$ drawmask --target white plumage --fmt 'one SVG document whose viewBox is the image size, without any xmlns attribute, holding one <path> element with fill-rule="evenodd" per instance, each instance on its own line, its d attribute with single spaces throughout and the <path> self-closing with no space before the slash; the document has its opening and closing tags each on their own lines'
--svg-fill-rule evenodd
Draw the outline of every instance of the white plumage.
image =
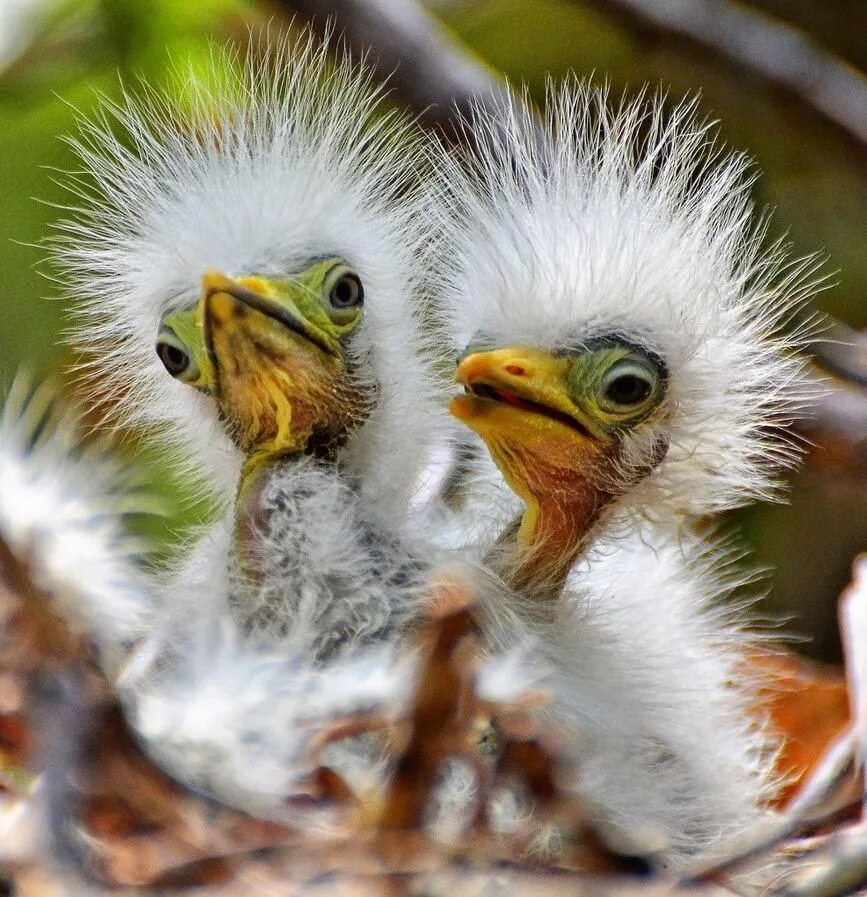
<svg viewBox="0 0 867 897">
<path fill-rule="evenodd" d="M 611 337 L 644 348 L 662 361 L 667 379 L 664 401 L 648 418 L 616 434 L 617 460 L 601 477 L 612 496 L 550 619 L 516 595 L 512 609 L 540 634 L 541 651 L 554 668 L 554 716 L 577 733 L 575 747 L 583 771 L 574 786 L 596 809 L 598 822 L 627 850 L 652 851 L 675 865 L 697 851 L 708 851 L 759 820 L 776 785 L 772 765 L 776 744 L 754 713 L 755 691 L 745 658 L 754 640 L 745 633 L 738 608 L 719 603 L 732 585 L 724 549 L 691 533 L 694 518 L 774 495 L 780 468 L 794 462 L 798 450 L 784 429 L 805 398 L 798 376 L 802 362 L 792 355 L 799 338 L 785 333 L 791 315 L 813 290 L 813 260 L 789 262 L 781 244 L 764 250 L 765 227 L 753 222 L 745 158 L 723 153 L 688 102 L 666 115 L 662 99 L 641 97 L 612 108 L 606 91 L 572 81 L 550 90 L 545 123 L 553 142 L 545 143 L 525 113 L 476 114 L 471 125 L 485 136 L 465 178 L 451 170 L 445 188 L 453 197 L 451 269 L 443 300 L 443 327 L 452 328 L 455 352 L 522 345 L 567 354 Z M 478 550 L 493 532 L 522 511 L 488 458 L 475 470 L 476 492 L 465 513 Z"/>
<path fill-rule="evenodd" d="M 75 413 L 58 400 L 56 385 L 48 382 L 37 385 L 24 375 L 18 375 L 0 402 L 0 535 L 10 551 L 26 566 L 36 585 L 51 594 L 57 602 L 56 612 L 66 617 L 75 628 L 93 638 L 103 652 L 103 662 L 116 672 L 127 647 L 147 630 L 149 623 L 149 598 L 142 560 L 143 544 L 128 533 L 125 515 L 154 511 L 155 503 L 137 488 L 130 471 L 96 444 L 82 445 L 80 428 L 75 425 Z"/>
<path fill-rule="evenodd" d="M 685 102 L 667 115 L 661 98 L 644 98 L 613 108 L 605 91 L 573 81 L 550 92 L 546 123 L 557 143 L 547 148 L 518 106 L 494 121 L 480 112 L 471 125 L 484 133 L 489 151 L 470 160 L 477 176 L 473 184 L 449 173 L 459 214 L 452 228 L 460 249 L 444 261 L 454 263 L 445 300 L 446 321 L 460 350 L 479 334 L 486 343 L 560 347 L 611 334 L 631 335 L 663 358 L 671 374 L 665 407 L 651 430 L 668 440 L 667 456 L 641 484 L 632 481 L 653 450 L 646 432 L 632 433 L 629 440 L 624 477 L 630 486 L 619 507 L 646 515 L 713 513 L 772 496 L 779 469 L 798 457 L 792 438 L 779 431 L 793 419 L 805 398 L 798 375 L 803 363 L 789 353 L 799 340 L 784 330 L 792 315 L 815 290 L 816 259 L 788 260 L 782 244 L 764 248 L 766 226 L 754 222 L 749 192 L 753 178 L 744 155 L 723 153 L 707 124 L 695 120 L 695 102 Z"/>
<path fill-rule="evenodd" d="M 408 680 L 393 645 L 418 615 L 419 582 L 425 566 L 402 541 L 437 422 L 435 379 L 421 338 L 423 274 L 420 261 L 432 215 L 422 176 L 428 152 L 404 118 L 386 110 L 366 74 L 344 58 L 330 59 L 324 46 L 306 38 L 272 53 L 267 62 L 238 63 L 233 57 L 219 55 L 209 78 L 189 74 L 175 97 L 152 95 L 105 104 L 97 124 L 83 123 L 76 146 L 87 173 L 73 184 L 85 197 L 55 243 L 55 256 L 75 301 L 76 337 L 100 391 L 108 390 L 121 422 L 137 426 L 163 449 L 175 447 L 180 465 L 225 503 L 220 519 L 191 540 L 170 570 L 154 576 L 151 627 L 119 685 L 134 725 L 153 756 L 182 780 L 245 809 L 270 816 L 287 814 L 286 797 L 303 784 L 311 765 L 310 738 L 353 709 L 396 713 Z M 233 499 L 243 461 L 210 398 L 168 376 L 153 347 L 164 314 L 195 305 L 206 271 L 289 279 L 313 261 L 334 257 L 346 260 L 364 284 L 364 317 L 346 342 L 347 369 L 367 401 L 366 416 L 329 460 L 292 456 L 270 464 L 249 519 L 261 576 L 252 583 L 236 571 Z M 363 738 L 334 761 L 350 780 L 364 763 L 377 767 Z M 129 143 L 112 135 L 119 124 Z"/>
</svg>

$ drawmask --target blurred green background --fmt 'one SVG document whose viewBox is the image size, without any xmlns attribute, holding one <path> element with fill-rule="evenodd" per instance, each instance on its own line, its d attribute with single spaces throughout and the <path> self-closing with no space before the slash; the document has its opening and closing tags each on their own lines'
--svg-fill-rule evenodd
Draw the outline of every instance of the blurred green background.
<svg viewBox="0 0 867 897">
<path fill-rule="evenodd" d="M 542 97 L 546 73 L 558 76 L 571 70 L 609 79 L 616 93 L 648 82 L 668 88 L 672 100 L 700 89 L 703 113 L 720 120 L 725 141 L 752 154 L 764 174 L 756 187 L 757 199 L 775 210 L 771 234 L 787 232 L 799 252 L 825 251 L 834 284 L 817 298 L 817 307 L 856 327 L 867 327 L 867 148 L 802 103 L 736 65 L 660 33 L 638 28 L 608 3 L 561 0 L 430 0 L 430 10 L 482 59 Z M 210 40 L 246 42 L 250 28 L 286 21 L 285 7 L 238 0 L 0 0 L 0 267 L 2 316 L 0 330 L 0 378 L 7 381 L 21 364 L 40 372 L 68 368 L 72 358 L 57 345 L 64 319 L 62 302 L 47 298 L 60 290 L 43 275 L 41 243 L 68 198 L 53 181 L 52 169 L 70 169 L 75 163 L 60 136 L 72 129 L 75 108 L 86 114 L 97 91 L 116 96 L 121 80 L 163 82 L 170 61 L 206 56 Z M 824 658 L 837 656 L 835 602 L 856 551 L 867 548 L 867 474 L 812 464 L 794 478 L 789 506 L 754 508 L 723 524 L 743 535 L 754 549 L 752 563 L 772 568 L 766 610 L 791 617 L 785 628 L 809 636 L 802 649 Z M 867 68 L 867 3 L 844 0 L 762 0 L 751 4 L 860 70 Z M 171 532 L 193 513 L 169 474 L 154 467 L 154 478 L 176 508 L 163 529 Z"/>
</svg>

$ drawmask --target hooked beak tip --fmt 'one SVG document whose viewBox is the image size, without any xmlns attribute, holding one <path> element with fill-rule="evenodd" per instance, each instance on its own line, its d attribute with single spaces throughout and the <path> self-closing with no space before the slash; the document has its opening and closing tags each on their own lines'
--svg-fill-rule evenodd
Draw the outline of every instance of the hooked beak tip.
<svg viewBox="0 0 867 897">
<path fill-rule="evenodd" d="M 463 358 L 458 365 L 456 369 L 454 378 L 456 382 L 468 387 L 476 380 L 485 374 L 489 372 L 490 365 L 485 353 L 474 353 Z"/>
</svg>

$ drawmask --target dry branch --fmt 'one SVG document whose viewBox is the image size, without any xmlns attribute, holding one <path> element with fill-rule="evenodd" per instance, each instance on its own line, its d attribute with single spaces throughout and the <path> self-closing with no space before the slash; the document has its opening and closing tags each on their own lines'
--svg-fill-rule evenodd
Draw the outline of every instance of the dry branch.
<svg viewBox="0 0 867 897">
<path fill-rule="evenodd" d="M 747 69 L 773 85 L 787 89 L 802 103 L 814 109 L 863 145 L 867 144 L 867 81 L 855 70 L 829 52 L 816 46 L 808 36 L 746 5 L 725 0 L 690 0 L 686 2 L 660 2 L 656 0 L 589 0 L 599 7 L 619 12 L 634 27 L 684 39 L 705 51 L 709 51 L 737 67 Z"/>
<path fill-rule="evenodd" d="M 821 365 L 829 372 L 849 382 L 867 388 L 867 334 L 853 329 L 839 322 L 830 320 L 823 330 L 821 337 L 811 344 L 811 351 Z"/>
<path fill-rule="evenodd" d="M 504 82 L 478 59 L 449 39 L 443 29 L 418 4 L 404 0 L 277 0 L 277 5 L 291 15 L 299 14 L 308 19 L 312 28 L 324 37 L 332 27 L 354 53 L 365 56 L 379 80 L 386 81 L 400 102 L 419 113 L 428 124 L 438 126 L 448 135 L 454 135 L 459 113 L 467 111 L 474 100 L 480 97 L 491 103 L 503 103 L 509 95 Z"/>
</svg>

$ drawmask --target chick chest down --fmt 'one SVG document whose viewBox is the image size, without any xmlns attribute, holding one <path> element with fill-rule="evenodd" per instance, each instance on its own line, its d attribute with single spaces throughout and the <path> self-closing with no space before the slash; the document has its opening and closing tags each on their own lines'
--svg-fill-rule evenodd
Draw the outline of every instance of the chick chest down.
<svg viewBox="0 0 867 897">
<path fill-rule="evenodd" d="M 309 635 L 311 652 L 320 662 L 337 652 L 392 639 L 412 622 L 426 580 L 427 564 L 395 534 L 370 519 L 352 485 L 329 466 L 311 459 L 292 459 L 273 464 L 260 473 L 242 508 L 236 509 L 236 549 L 229 563 L 229 603 L 233 614 L 250 636 L 270 642 L 295 641 L 303 632 Z"/>
</svg>

